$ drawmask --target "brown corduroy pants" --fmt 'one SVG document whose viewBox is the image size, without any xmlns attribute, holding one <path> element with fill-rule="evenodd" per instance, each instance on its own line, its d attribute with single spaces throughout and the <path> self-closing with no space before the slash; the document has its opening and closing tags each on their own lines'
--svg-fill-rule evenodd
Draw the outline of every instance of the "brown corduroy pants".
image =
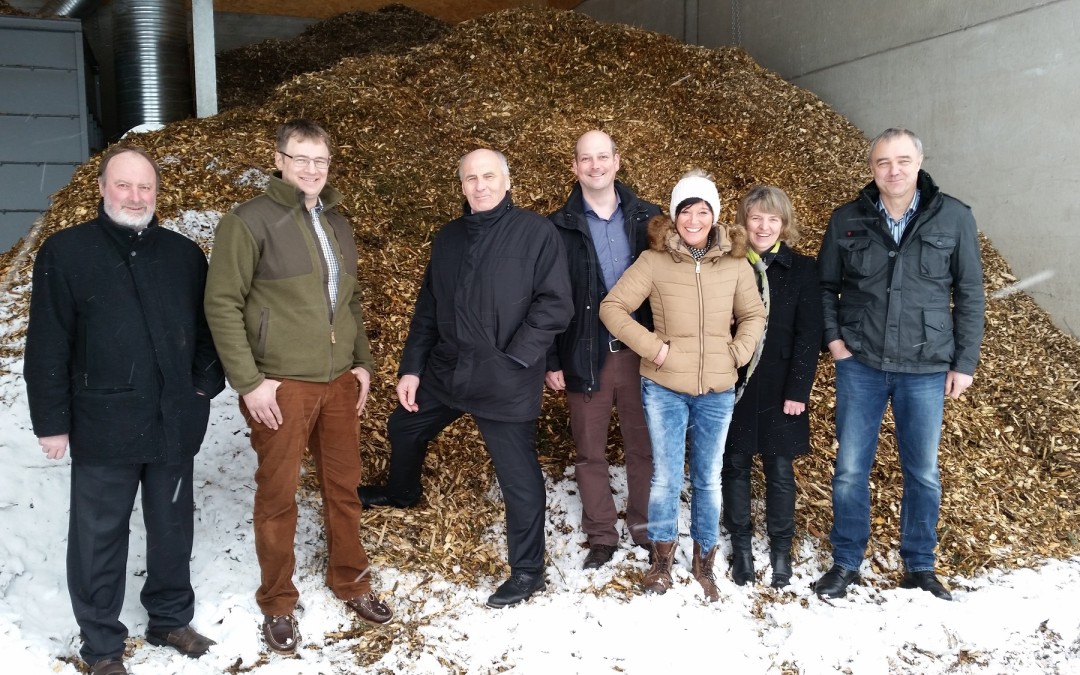
<svg viewBox="0 0 1080 675">
<path fill-rule="evenodd" d="M 356 407 L 359 385 L 350 371 L 329 383 L 316 383 L 284 379 L 275 394 L 284 421 L 276 431 L 252 419 L 242 400 L 239 407 L 251 430 L 251 444 L 258 457 L 253 518 L 256 550 L 261 572 L 261 584 L 256 594 L 257 603 L 265 615 L 282 615 L 292 613 L 300 594 L 292 580 L 295 564 L 294 542 L 297 523 L 296 493 L 304 448 L 311 450 L 323 499 L 323 517 L 328 553 L 326 584 L 339 599 L 348 599 L 370 592 L 367 554 L 359 540 L 360 504 L 357 491 L 361 476 Z"/>
</svg>

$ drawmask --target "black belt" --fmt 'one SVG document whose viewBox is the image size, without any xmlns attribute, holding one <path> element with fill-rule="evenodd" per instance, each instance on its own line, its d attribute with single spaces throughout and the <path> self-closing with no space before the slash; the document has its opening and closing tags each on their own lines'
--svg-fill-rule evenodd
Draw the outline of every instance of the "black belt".
<svg viewBox="0 0 1080 675">
<path fill-rule="evenodd" d="M 621 341 L 617 339 L 613 339 L 608 342 L 608 346 L 609 352 L 614 353 L 618 352 L 625 348 L 625 344 Z"/>
</svg>

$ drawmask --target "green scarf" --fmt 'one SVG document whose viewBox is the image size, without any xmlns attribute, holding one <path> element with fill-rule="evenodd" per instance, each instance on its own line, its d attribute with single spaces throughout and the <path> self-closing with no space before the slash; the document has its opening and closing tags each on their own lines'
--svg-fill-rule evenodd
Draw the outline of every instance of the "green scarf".
<svg viewBox="0 0 1080 675">
<path fill-rule="evenodd" d="M 755 352 L 747 368 L 746 375 L 736 393 L 736 403 L 740 399 L 748 383 L 760 360 L 765 340 L 765 334 L 767 328 L 770 305 L 770 296 L 766 265 L 761 256 L 752 248 L 748 248 L 746 257 L 757 273 L 759 290 L 766 312 L 766 326 L 756 347 Z M 775 253 L 779 251 L 781 244 L 779 239 L 770 250 L 769 253 Z"/>
</svg>

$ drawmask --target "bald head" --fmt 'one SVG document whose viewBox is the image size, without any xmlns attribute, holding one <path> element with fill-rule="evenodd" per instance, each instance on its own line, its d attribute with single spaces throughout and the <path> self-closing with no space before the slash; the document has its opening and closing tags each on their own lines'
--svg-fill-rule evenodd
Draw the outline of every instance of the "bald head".
<svg viewBox="0 0 1080 675">
<path fill-rule="evenodd" d="M 614 182 L 620 166 L 620 158 L 616 150 L 615 143 L 608 134 L 598 130 L 593 130 L 581 135 L 576 144 L 572 169 L 586 197 L 595 206 L 602 195 L 614 199 Z"/>
</svg>

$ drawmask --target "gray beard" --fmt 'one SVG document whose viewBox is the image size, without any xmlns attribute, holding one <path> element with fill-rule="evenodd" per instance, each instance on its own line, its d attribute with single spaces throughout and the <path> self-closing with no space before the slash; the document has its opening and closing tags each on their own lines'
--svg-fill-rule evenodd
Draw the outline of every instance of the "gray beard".
<svg viewBox="0 0 1080 675">
<path fill-rule="evenodd" d="M 149 212 L 145 215 L 141 217 L 137 217 L 127 216 L 122 213 L 113 213 L 106 209 L 106 213 L 116 224 L 138 231 L 143 229 L 149 224 L 153 217 L 153 212 Z"/>
</svg>

